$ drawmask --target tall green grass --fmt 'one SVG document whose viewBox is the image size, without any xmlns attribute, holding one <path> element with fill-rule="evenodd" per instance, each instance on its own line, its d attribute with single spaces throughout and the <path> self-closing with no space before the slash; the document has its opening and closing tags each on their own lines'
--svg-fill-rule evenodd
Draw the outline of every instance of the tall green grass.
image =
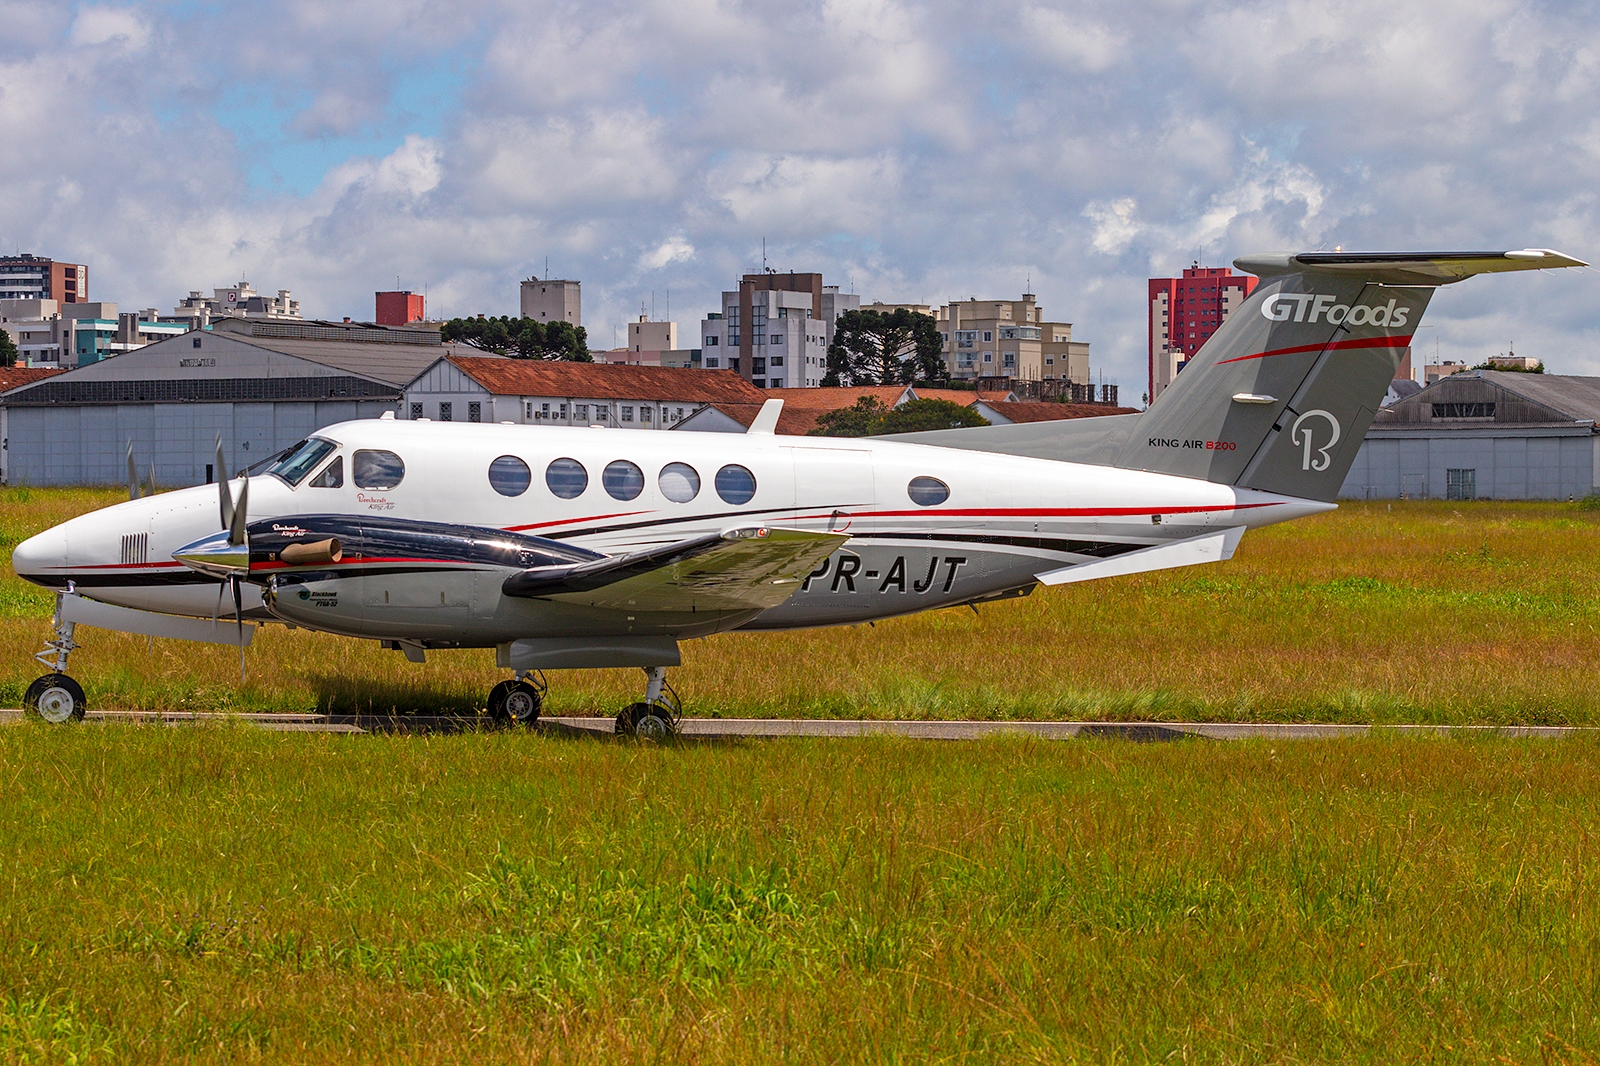
<svg viewBox="0 0 1600 1066">
<path fill-rule="evenodd" d="M 1600 554 L 1593 551 L 1600 514 L 1579 504 L 1413 503 L 1344 504 L 1336 513 L 1247 534 L 1231 563 L 1040 590 L 1027 599 L 923 614 L 862 627 L 775 634 L 728 634 L 684 644 L 684 666 L 672 674 L 692 713 L 740 716 L 1282 720 L 1563 724 L 1600 723 Z M 437 652 L 421 667 L 366 642 L 266 628 L 249 651 L 248 681 L 240 684 L 235 651 L 82 629 L 74 669 L 95 708 L 474 713 L 500 675 L 489 652 Z M 50 598 L 0 567 L 0 703 L 14 705 L 38 669 L 31 658 L 47 635 Z M 79 512 L 117 500 L 115 491 L 0 490 L 0 556 L 25 535 Z M 643 682 L 635 670 L 553 673 L 550 713 L 610 715 L 638 696 Z"/>
<path fill-rule="evenodd" d="M 1600 896 L 1595 891 L 1595 826 L 1600 824 L 1600 752 L 1592 742 L 1372 738 L 1317 743 L 907 742 L 882 739 L 645 747 L 512 734 L 420 738 L 269 734 L 243 728 L 94 726 L 56 731 L 36 723 L 0 730 L 0 872 L 0 1061 L 180 1061 L 927 1062 L 1590 1062 L 1600 1044 Z"/>
</svg>

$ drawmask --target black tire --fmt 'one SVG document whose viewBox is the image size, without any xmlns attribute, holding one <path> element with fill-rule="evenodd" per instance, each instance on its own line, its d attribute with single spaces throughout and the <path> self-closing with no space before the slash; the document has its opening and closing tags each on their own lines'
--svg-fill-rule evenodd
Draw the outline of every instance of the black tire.
<svg viewBox="0 0 1600 1066">
<path fill-rule="evenodd" d="M 542 705 L 542 699 L 539 690 L 525 681 L 513 679 L 499 683 L 491 692 L 488 701 L 488 712 L 494 720 L 505 723 L 530 725 L 538 721 Z"/>
<path fill-rule="evenodd" d="M 86 699 L 81 686 L 67 675 L 58 673 L 40 677 L 31 684 L 25 694 L 24 709 L 27 716 L 40 718 L 53 724 L 62 724 L 83 719 L 86 711 Z"/>
<path fill-rule="evenodd" d="M 665 741 L 676 735 L 676 726 L 667 712 L 660 707 L 646 702 L 638 702 L 628 706 L 616 719 L 615 731 L 617 735 L 630 736 L 657 742 Z"/>
</svg>

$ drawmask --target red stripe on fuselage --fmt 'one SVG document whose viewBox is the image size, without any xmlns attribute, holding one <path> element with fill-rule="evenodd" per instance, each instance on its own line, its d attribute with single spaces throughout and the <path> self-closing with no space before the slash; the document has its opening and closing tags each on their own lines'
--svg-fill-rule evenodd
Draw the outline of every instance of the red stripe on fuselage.
<svg viewBox="0 0 1600 1066">
<path fill-rule="evenodd" d="M 1252 360 L 1287 354 L 1296 354 L 1317 351 L 1380 348 L 1403 348 L 1411 344 L 1414 335 L 1406 335 L 1337 341 L 1324 344 L 1304 345 L 1266 351 L 1219 361 L 1216 365 Z"/>
<path fill-rule="evenodd" d="M 614 518 L 629 517 L 636 515 L 650 513 L 646 511 L 639 511 L 591 516 L 546 522 L 502 527 L 507 532 L 518 532 L 533 529 L 538 529 L 584 522 L 597 521 Z"/>
</svg>

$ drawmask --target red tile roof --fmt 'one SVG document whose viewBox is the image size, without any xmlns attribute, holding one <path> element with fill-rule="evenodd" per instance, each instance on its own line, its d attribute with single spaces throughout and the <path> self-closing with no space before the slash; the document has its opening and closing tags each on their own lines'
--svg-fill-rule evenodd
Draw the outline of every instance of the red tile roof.
<svg viewBox="0 0 1600 1066">
<path fill-rule="evenodd" d="M 0 367 L 0 393 L 34 383 L 40 379 L 62 373 L 62 369 L 54 368 L 12 366 L 14 367 Z"/>
<path fill-rule="evenodd" d="M 1136 413 L 1136 409 L 1094 404 L 1073 404 L 1053 402 L 1037 402 L 985 400 L 985 404 L 997 413 L 1016 423 L 1027 423 L 1044 421 Z"/>
<path fill-rule="evenodd" d="M 581 399 L 650 400 L 661 402 L 752 404 L 758 409 L 768 396 L 732 371 L 599 364 L 558 361 L 451 356 L 447 360 L 495 395 L 569 397 Z"/>
</svg>

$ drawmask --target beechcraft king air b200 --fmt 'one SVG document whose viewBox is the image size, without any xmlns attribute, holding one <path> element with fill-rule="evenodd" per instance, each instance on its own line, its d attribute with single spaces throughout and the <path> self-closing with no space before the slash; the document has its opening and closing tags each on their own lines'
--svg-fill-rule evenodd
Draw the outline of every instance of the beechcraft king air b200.
<svg viewBox="0 0 1600 1066">
<path fill-rule="evenodd" d="M 140 498 L 76 518 L 20 544 L 12 557 L 19 576 L 58 591 L 54 638 L 38 657 L 51 669 L 27 691 L 27 709 L 53 722 L 82 718 L 84 692 L 65 672 L 77 625 L 245 646 L 257 625 L 269 623 L 375 640 L 420 662 L 428 649 L 493 648 L 510 677 L 488 696 L 494 717 L 525 722 L 538 717 L 545 669 L 641 666 L 647 675 L 645 697 L 618 716 L 618 732 L 660 737 L 675 729 L 677 707 L 663 679 L 683 640 L 731 630 L 771 630 L 844 624 L 1025 594 L 1034 587 L 1228 559 L 1246 530 L 1329 510 L 1435 288 L 1483 273 L 1585 265 L 1551 250 L 1459 253 L 1313 253 L 1239 258 L 1235 265 L 1263 280 L 1145 413 L 855 440 L 774 435 L 780 401 L 769 401 L 746 436 L 371 419 L 332 425 L 288 450 L 262 475 Z"/>
</svg>

